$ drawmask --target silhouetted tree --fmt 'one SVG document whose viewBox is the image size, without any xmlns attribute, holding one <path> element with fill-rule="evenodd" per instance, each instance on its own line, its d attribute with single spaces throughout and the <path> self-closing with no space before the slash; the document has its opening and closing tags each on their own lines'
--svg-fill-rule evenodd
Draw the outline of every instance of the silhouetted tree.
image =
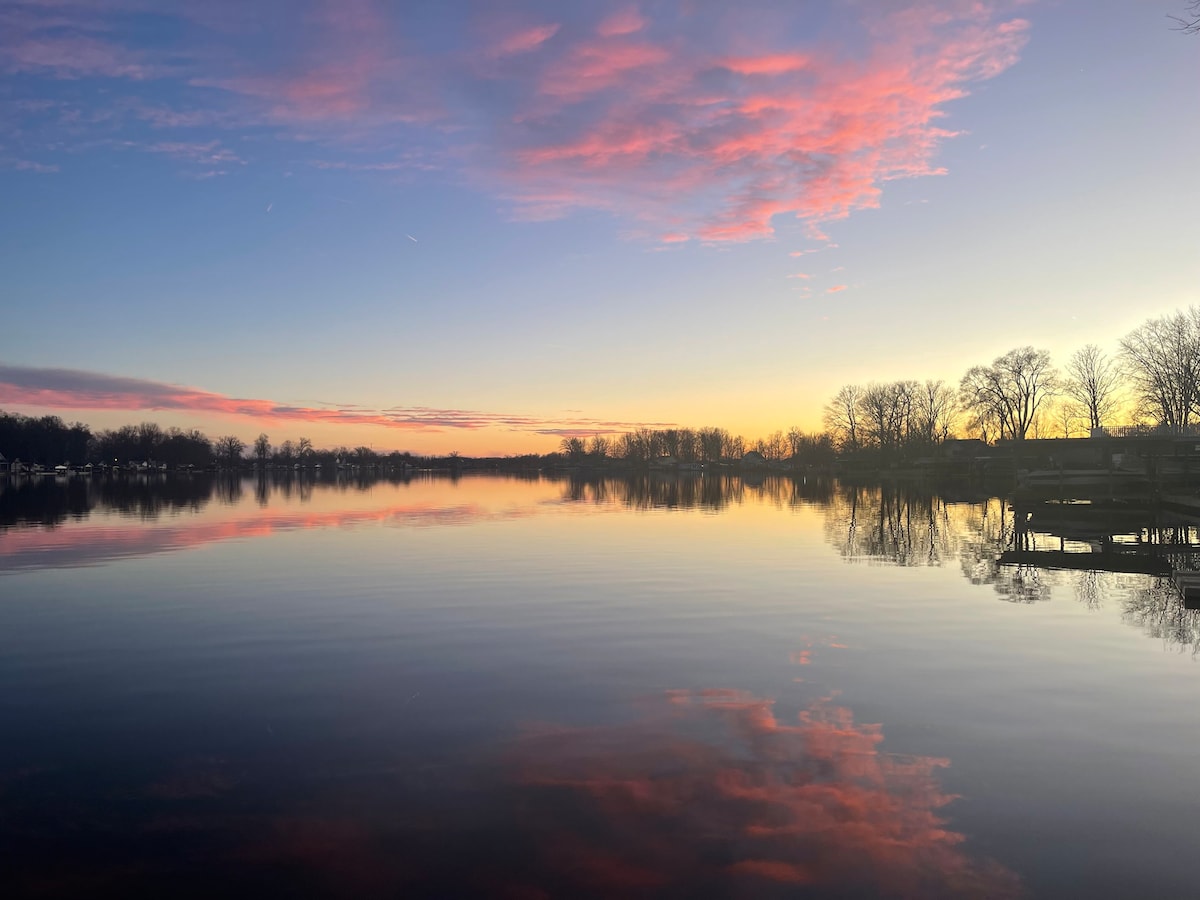
<svg viewBox="0 0 1200 900">
<path fill-rule="evenodd" d="M 255 455 L 260 465 L 265 463 L 269 456 L 271 449 L 270 439 L 266 433 L 260 433 L 254 442 L 253 446 Z"/>
<path fill-rule="evenodd" d="M 887 454 L 892 454 L 904 445 L 912 432 L 914 403 L 918 385 L 913 381 L 898 381 L 889 383 L 871 383 L 862 390 L 859 399 L 858 425 L 861 444 L 875 447 Z"/>
<path fill-rule="evenodd" d="M 27 463 L 59 464 L 64 462 L 81 463 L 88 458 L 90 447 L 93 443 L 93 437 L 88 427 L 78 422 L 67 426 L 58 416 L 31 417 L 18 414 L 0 412 L 0 451 L 10 460 L 20 459 Z"/>
<path fill-rule="evenodd" d="M 1159 424 L 1174 428 L 1186 428 L 1191 421 L 1200 393 L 1200 309 L 1193 307 L 1186 312 L 1178 311 L 1171 315 L 1150 319 L 1120 341 L 1121 355 L 1136 402 L 1139 414 L 1153 419 Z"/>
<path fill-rule="evenodd" d="M 913 426 L 921 441 L 927 445 L 931 446 L 944 442 L 952 432 L 958 412 L 955 393 L 953 389 L 940 380 L 927 380 L 915 391 L 913 417 Z"/>
<path fill-rule="evenodd" d="M 725 445 L 728 439 L 728 435 L 723 429 L 714 427 L 706 427 L 699 430 L 699 441 L 701 460 L 705 462 L 717 462 L 721 460 Z"/>
<path fill-rule="evenodd" d="M 213 457 L 212 444 L 204 434 L 195 429 L 185 431 L 174 427 L 167 430 L 158 453 L 158 459 L 173 467 L 203 467 L 211 464 Z"/>
<path fill-rule="evenodd" d="M 230 465 L 234 465 L 240 460 L 245 447 L 244 442 L 236 436 L 228 435 L 217 439 L 214 446 L 217 456 L 225 461 Z"/>
<path fill-rule="evenodd" d="M 594 435 L 588 449 L 588 455 L 598 460 L 606 459 L 609 455 L 610 451 L 610 443 L 608 439 L 598 434 Z"/>
<path fill-rule="evenodd" d="M 830 402 L 824 407 L 824 420 L 826 427 L 838 442 L 842 451 L 857 451 L 861 445 L 861 436 L 859 427 L 860 403 L 863 389 L 856 385 L 847 385 L 842 387 Z"/>
<path fill-rule="evenodd" d="M 1196 34 L 1200 33 L 1200 0 L 1193 0 L 1184 8 L 1188 11 L 1182 16 L 1169 16 L 1176 24 L 1175 29 L 1187 34 Z"/>
<path fill-rule="evenodd" d="M 982 430 L 990 421 L 998 425 L 1000 438 L 1025 439 L 1041 408 L 1058 390 L 1058 376 L 1051 364 L 1048 352 L 1028 346 L 1012 350 L 994 360 L 990 366 L 974 366 L 964 376 L 959 390 L 963 407 L 973 412 Z"/>
<path fill-rule="evenodd" d="M 1076 403 L 1068 401 L 1060 401 L 1053 406 L 1053 419 L 1057 429 L 1063 438 L 1071 438 L 1081 428 L 1081 420 L 1079 414 L 1080 408 Z"/>
<path fill-rule="evenodd" d="M 575 463 L 581 462 L 587 454 L 587 450 L 586 445 L 583 439 L 577 436 L 563 438 L 560 445 L 562 451 L 570 462 Z"/>
<path fill-rule="evenodd" d="M 1111 415 L 1118 405 L 1117 393 L 1120 383 L 1116 366 L 1095 344 L 1089 344 L 1074 353 L 1066 366 L 1065 394 L 1076 404 L 1087 419 L 1091 429 L 1100 428 Z"/>
</svg>

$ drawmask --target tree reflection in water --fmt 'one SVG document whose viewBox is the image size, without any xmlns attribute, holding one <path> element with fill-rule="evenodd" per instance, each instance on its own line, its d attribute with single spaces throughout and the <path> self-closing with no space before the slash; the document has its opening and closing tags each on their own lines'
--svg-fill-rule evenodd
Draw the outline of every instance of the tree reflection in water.
<svg viewBox="0 0 1200 900">
<path fill-rule="evenodd" d="M 1007 500 L 979 495 L 953 501 L 919 485 L 852 485 L 821 478 L 767 476 L 751 478 L 725 473 L 694 475 L 658 473 L 627 477 L 577 476 L 544 479 L 560 488 L 563 503 L 642 510 L 649 509 L 699 510 L 714 513 L 748 504 L 821 511 L 826 541 L 848 562 L 909 567 L 945 567 L 956 561 L 969 583 L 992 586 L 996 596 L 1009 602 L 1029 604 L 1048 600 L 1055 586 L 1066 586 L 1088 609 L 1101 609 L 1113 596 L 1128 608 L 1125 619 L 1173 645 L 1199 651 L 1200 612 L 1186 609 L 1170 583 L 1147 582 L 1151 576 L 1096 570 L 1061 571 L 1027 563 L 1029 556 L 1074 544 L 1101 556 L 1119 556 L 1119 534 L 1181 568 L 1200 569 L 1200 543 L 1195 525 L 1155 513 L 1071 504 L 1042 506 L 1034 513 L 1013 509 Z M 69 519 L 84 519 L 97 510 L 152 522 L 167 513 L 198 512 L 209 504 L 240 505 L 246 488 L 241 478 L 224 476 L 158 477 L 121 477 L 0 481 L 0 527 L 55 529 Z M 413 481 L 410 476 L 376 478 L 358 475 L 271 472 L 252 482 L 255 502 L 266 516 L 276 495 L 286 502 L 309 503 L 317 493 L 367 492 L 383 482 L 399 488 Z M 177 532 L 188 530 L 184 519 L 172 523 Z M 196 542 L 180 539 L 170 546 L 188 546 Z M 1018 562 L 1000 562 L 1006 552 Z"/>
<path fill-rule="evenodd" d="M 1122 616 L 1124 621 L 1141 629 L 1148 635 L 1162 641 L 1165 646 L 1183 652 L 1190 651 L 1193 656 L 1200 655 L 1200 611 L 1186 609 L 1174 584 L 1167 578 L 1156 578 L 1147 586 L 1139 586 L 1129 591 L 1122 603 Z"/>
</svg>

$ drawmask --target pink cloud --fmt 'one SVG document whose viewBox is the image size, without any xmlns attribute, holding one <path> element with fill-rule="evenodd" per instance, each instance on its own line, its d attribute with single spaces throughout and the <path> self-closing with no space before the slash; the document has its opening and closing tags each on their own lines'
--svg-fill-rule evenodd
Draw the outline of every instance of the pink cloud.
<svg viewBox="0 0 1200 900">
<path fill-rule="evenodd" d="M 686 233 L 678 232 L 670 232 L 660 235 L 659 240 L 663 243 L 679 243 L 686 242 L 691 239 Z"/>
<path fill-rule="evenodd" d="M 732 72 L 742 75 L 778 75 L 802 71 L 813 66 L 813 62 L 810 57 L 800 54 L 769 54 L 765 56 L 733 58 L 723 60 L 721 65 Z"/>
<path fill-rule="evenodd" d="M 827 289 L 826 293 L 836 293 L 844 291 L 848 289 L 848 285 L 842 284 L 834 285 Z"/>
<path fill-rule="evenodd" d="M 614 87 L 632 74 L 667 61 L 671 57 L 666 49 L 650 43 L 612 40 L 596 41 L 578 42 L 548 67 L 541 78 L 539 89 L 541 93 L 559 97 L 575 99 Z"/>
<path fill-rule="evenodd" d="M 640 14 L 636 6 L 631 5 L 615 12 L 601 21 L 596 32 L 603 37 L 611 37 L 631 34 L 642 30 L 649 22 Z"/>
<path fill-rule="evenodd" d="M 191 86 L 220 89 L 254 102 L 241 113 L 248 123 L 265 120 L 271 124 L 312 128 L 335 125 L 343 141 L 399 123 L 429 123 L 440 116 L 438 93 L 431 81 L 442 74 L 413 47 L 382 6 L 368 0 L 339 3 L 319 3 L 306 24 L 318 40 L 296 44 L 286 41 L 277 42 L 286 55 L 267 69 L 253 65 L 252 58 L 242 57 L 242 71 L 229 75 L 192 77 Z"/>
<path fill-rule="evenodd" d="M 510 34 L 498 42 L 490 51 L 491 56 L 507 56 L 521 54 L 533 51 L 540 47 L 560 30 L 560 24 L 547 24 L 522 29 Z"/>
<path fill-rule="evenodd" d="M 179 524 L 157 521 L 129 525 L 7 531 L 0 547 L 0 571 L 15 571 L 82 566 L 100 565 L 119 559 L 175 552 L 230 540 L 266 537 L 283 532 L 298 530 L 352 527 L 372 523 L 415 528 L 465 525 L 483 521 L 507 520 L 531 517 L 542 511 L 536 508 L 489 509 L 477 504 L 438 506 L 426 504 L 405 504 L 373 509 L 354 509 L 323 512 L 265 512 L 254 516 L 223 521 Z"/>
<path fill-rule="evenodd" d="M 888 180 L 944 174 L 936 158 L 941 144 L 959 134 L 943 122 L 949 103 L 1018 62 L 1029 24 L 1004 13 L 1014 0 L 951 0 L 862 8 L 860 22 L 838 21 L 838 41 L 818 32 L 796 37 L 790 26 L 755 34 L 753 7 L 734 15 L 693 16 L 669 1 L 646 13 L 634 5 L 619 7 L 598 22 L 553 23 L 479 16 L 470 26 L 494 37 L 447 49 L 445 34 L 425 42 L 420 18 L 368 0 L 340 3 L 322 0 L 302 13 L 277 20 L 259 13 L 233 13 L 229 29 L 216 28 L 209 13 L 202 33 L 219 41 L 161 59 L 119 41 L 124 26 L 105 6 L 76 3 L 21 7 L 19 17 L 0 20 L 0 70 L 54 78 L 172 78 L 182 98 L 178 108 L 123 98 L 115 103 L 121 113 L 160 128 L 274 129 L 277 137 L 348 145 L 375 158 L 344 168 L 385 168 L 402 147 L 509 201 L 516 219 L 552 219 L 580 209 L 611 211 L 627 234 L 682 236 L 707 243 L 770 239 L 783 219 L 797 221 L 810 239 L 824 239 L 821 225 L 879 205 Z M 267 34 L 270 27 L 272 54 L 252 54 L 218 43 L 232 35 Z M 224 172 L 225 159 L 208 165 L 206 172 Z"/>
<path fill-rule="evenodd" d="M 560 212 L 575 208 L 605 208 L 653 224 L 677 223 L 669 231 L 712 242 L 753 240 L 773 236 L 777 216 L 788 215 L 805 223 L 811 237 L 824 238 L 819 225 L 880 204 L 884 182 L 945 173 L 933 160 L 941 143 L 958 133 L 940 126 L 945 104 L 966 94 L 971 82 L 996 76 L 1016 61 L 1028 27 L 1024 20 L 995 21 L 991 4 L 964 2 L 932 16 L 907 9 L 882 15 L 868 26 L 867 49 L 841 59 L 829 50 L 722 54 L 679 42 L 668 44 L 580 39 L 544 65 L 538 84 L 541 97 L 553 96 L 557 105 L 533 102 L 518 121 L 510 167 L 497 174 L 514 186 L 510 196 L 556 194 Z"/>
<path fill-rule="evenodd" d="M 800 272 L 796 272 L 798 273 L 793 273 L 786 276 L 789 279 L 798 279 L 807 280 L 811 278 L 811 274 Z"/>
<path fill-rule="evenodd" d="M 424 407 L 395 407 L 373 410 L 357 406 L 339 407 L 293 406 L 266 399 L 238 398 L 197 389 L 147 380 L 67 369 L 23 367 L 0 364 L 0 403 L 38 409 L 101 410 L 172 410 L 248 418 L 265 422 L 308 422 L 341 425 L 366 425 L 405 430 L 439 431 L 445 429 L 473 430 L 495 428 L 535 434 L 566 435 L 625 432 L 642 427 L 666 427 L 673 423 L 640 423 L 577 417 L 561 418 L 471 410 Z"/>
</svg>

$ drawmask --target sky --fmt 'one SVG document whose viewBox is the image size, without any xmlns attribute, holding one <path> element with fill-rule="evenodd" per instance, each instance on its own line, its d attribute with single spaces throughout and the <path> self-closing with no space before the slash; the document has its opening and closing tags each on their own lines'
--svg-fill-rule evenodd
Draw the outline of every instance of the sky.
<svg viewBox="0 0 1200 900">
<path fill-rule="evenodd" d="M 416 452 L 497 455 L 553 451 L 565 435 L 616 434 L 640 427 L 719 425 L 751 439 L 792 426 L 820 429 L 822 407 L 842 384 L 905 378 L 959 380 L 967 368 L 1029 343 L 1062 361 L 1087 342 L 1115 352 L 1118 339 L 1148 318 L 1200 303 L 1195 151 L 1200 144 L 1200 38 L 1171 28 L 1187 0 L 858 0 L 577 2 L 161 2 L 157 0 L 5 0 L 0 6 L 0 408 L 108 427 L 147 420 L 223 434 Z"/>
</svg>

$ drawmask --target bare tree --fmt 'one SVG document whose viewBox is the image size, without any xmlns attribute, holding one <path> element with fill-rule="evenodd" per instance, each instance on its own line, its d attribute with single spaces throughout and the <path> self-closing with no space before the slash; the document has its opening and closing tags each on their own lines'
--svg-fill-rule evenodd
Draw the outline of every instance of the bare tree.
<svg viewBox="0 0 1200 900">
<path fill-rule="evenodd" d="M 1028 346 L 1012 350 L 994 360 L 990 366 L 974 366 L 964 375 L 960 388 L 961 405 L 973 413 L 975 422 L 983 429 L 990 421 L 997 424 L 1000 438 L 1025 439 L 1043 404 L 1057 393 L 1059 380 L 1056 370 L 1052 367 L 1048 352 Z"/>
<path fill-rule="evenodd" d="M 683 462 L 691 463 L 697 461 L 700 453 L 698 433 L 692 429 L 679 429 L 679 435 L 677 449 L 678 459 Z"/>
<path fill-rule="evenodd" d="M 1081 428 L 1080 408 L 1076 403 L 1069 400 L 1063 400 L 1053 405 L 1053 419 L 1063 438 L 1071 438 Z"/>
<path fill-rule="evenodd" d="M 1187 34 L 1200 34 L 1200 0 L 1192 0 L 1187 5 L 1185 14 L 1181 16 L 1168 15 L 1175 23 L 1174 29 Z"/>
<path fill-rule="evenodd" d="M 805 436 L 798 426 L 793 425 L 789 430 L 786 436 L 790 455 L 793 458 L 797 457 L 805 443 Z"/>
<path fill-rule="evenodd" d="M 918 386 L 915 381 L 897 381 L 889 383 L 871 383 L 864 388 L 860 396 L 859 411 L 861 443 L 873 445 L 886 452 L 892 452 L 903 446 L 912 434 L 912 415 L 915 397 Z"/>
<path fill-rule="evenodd" d="M 859 425 L 859 410 L 863 389 L 857 385 L 846 385 L 841 388 L 824 408 L 824 421 L 827 428 L 839 443 L 842 450 L 855 451 L 861 446 L 861 437 Z"/>
<path fill-rule="evenodd" d="M 560 445 L 561 450 L 570 462 L 576 463 L 582 460 L 587 454 L 587 450 L 585 442 L 581 437 L 575 436 L 563 438 Z"/>
<path fill-rule="evenodd" d="M 1171 428 L 1185 428 L 1190 424 L 1200 393 L 1200 309 L 1193 307 L 1186 312 L 1178 311 L 1174 314 L 1148 320 L 1120 341 L 1121 354 L 1140 414 Z"/>
<path fill-rule="evenodd" d="M 724 449 L 728 441 L 728 436 L 724 429 L 713 427 L 700 428 L 699 435 L 700 450 L 702 460 L 706 462 L 717 462 L 721 460 Z"/>
<path fill-rule="evenodd" d="M 218 458 L 223 458 L 231 465 L 240 460 L 245 447 L 244 441 L 235 436 L 230 435 L 218 438 L 214 444 L 214 450 Z"/>
<path fill-rule="evenodd" d="M 254 453 L 260 465 L 265 463 L 271 451 L 271 445 L 267 433 L 260 433 L 255 440 L 253 445 Z"/>
<path fill-rule="evenodd" d="M 1091 430 L 1101 427 L 1119 405 L 1118 394 L 1120 383 L 1119 373 L 1114 363 L 1095 344 L 1088 344 L 1073 355 L 1066 366 L 1067 377 L 1063 386 L 1065 394 L 1076 403 L 1086 416 Z"/>
<path fill-rule="evenodd" d="M 787 441 L 782 431 L 778 430 L 765 439 L 759 439 L 756 443 L 755 448 L 767 461 L 775 461 L 782 460 L 787 450 Z"/>
<path fill-rule="evenodd" d="M 954 423 L 958 412 L 954 390 L 941 380 L 926 380 L 915 394 L 914 425 L 924 443 L 930 445 L 942 443 L 948 438 L 954 427 Z"/>
</svg>

